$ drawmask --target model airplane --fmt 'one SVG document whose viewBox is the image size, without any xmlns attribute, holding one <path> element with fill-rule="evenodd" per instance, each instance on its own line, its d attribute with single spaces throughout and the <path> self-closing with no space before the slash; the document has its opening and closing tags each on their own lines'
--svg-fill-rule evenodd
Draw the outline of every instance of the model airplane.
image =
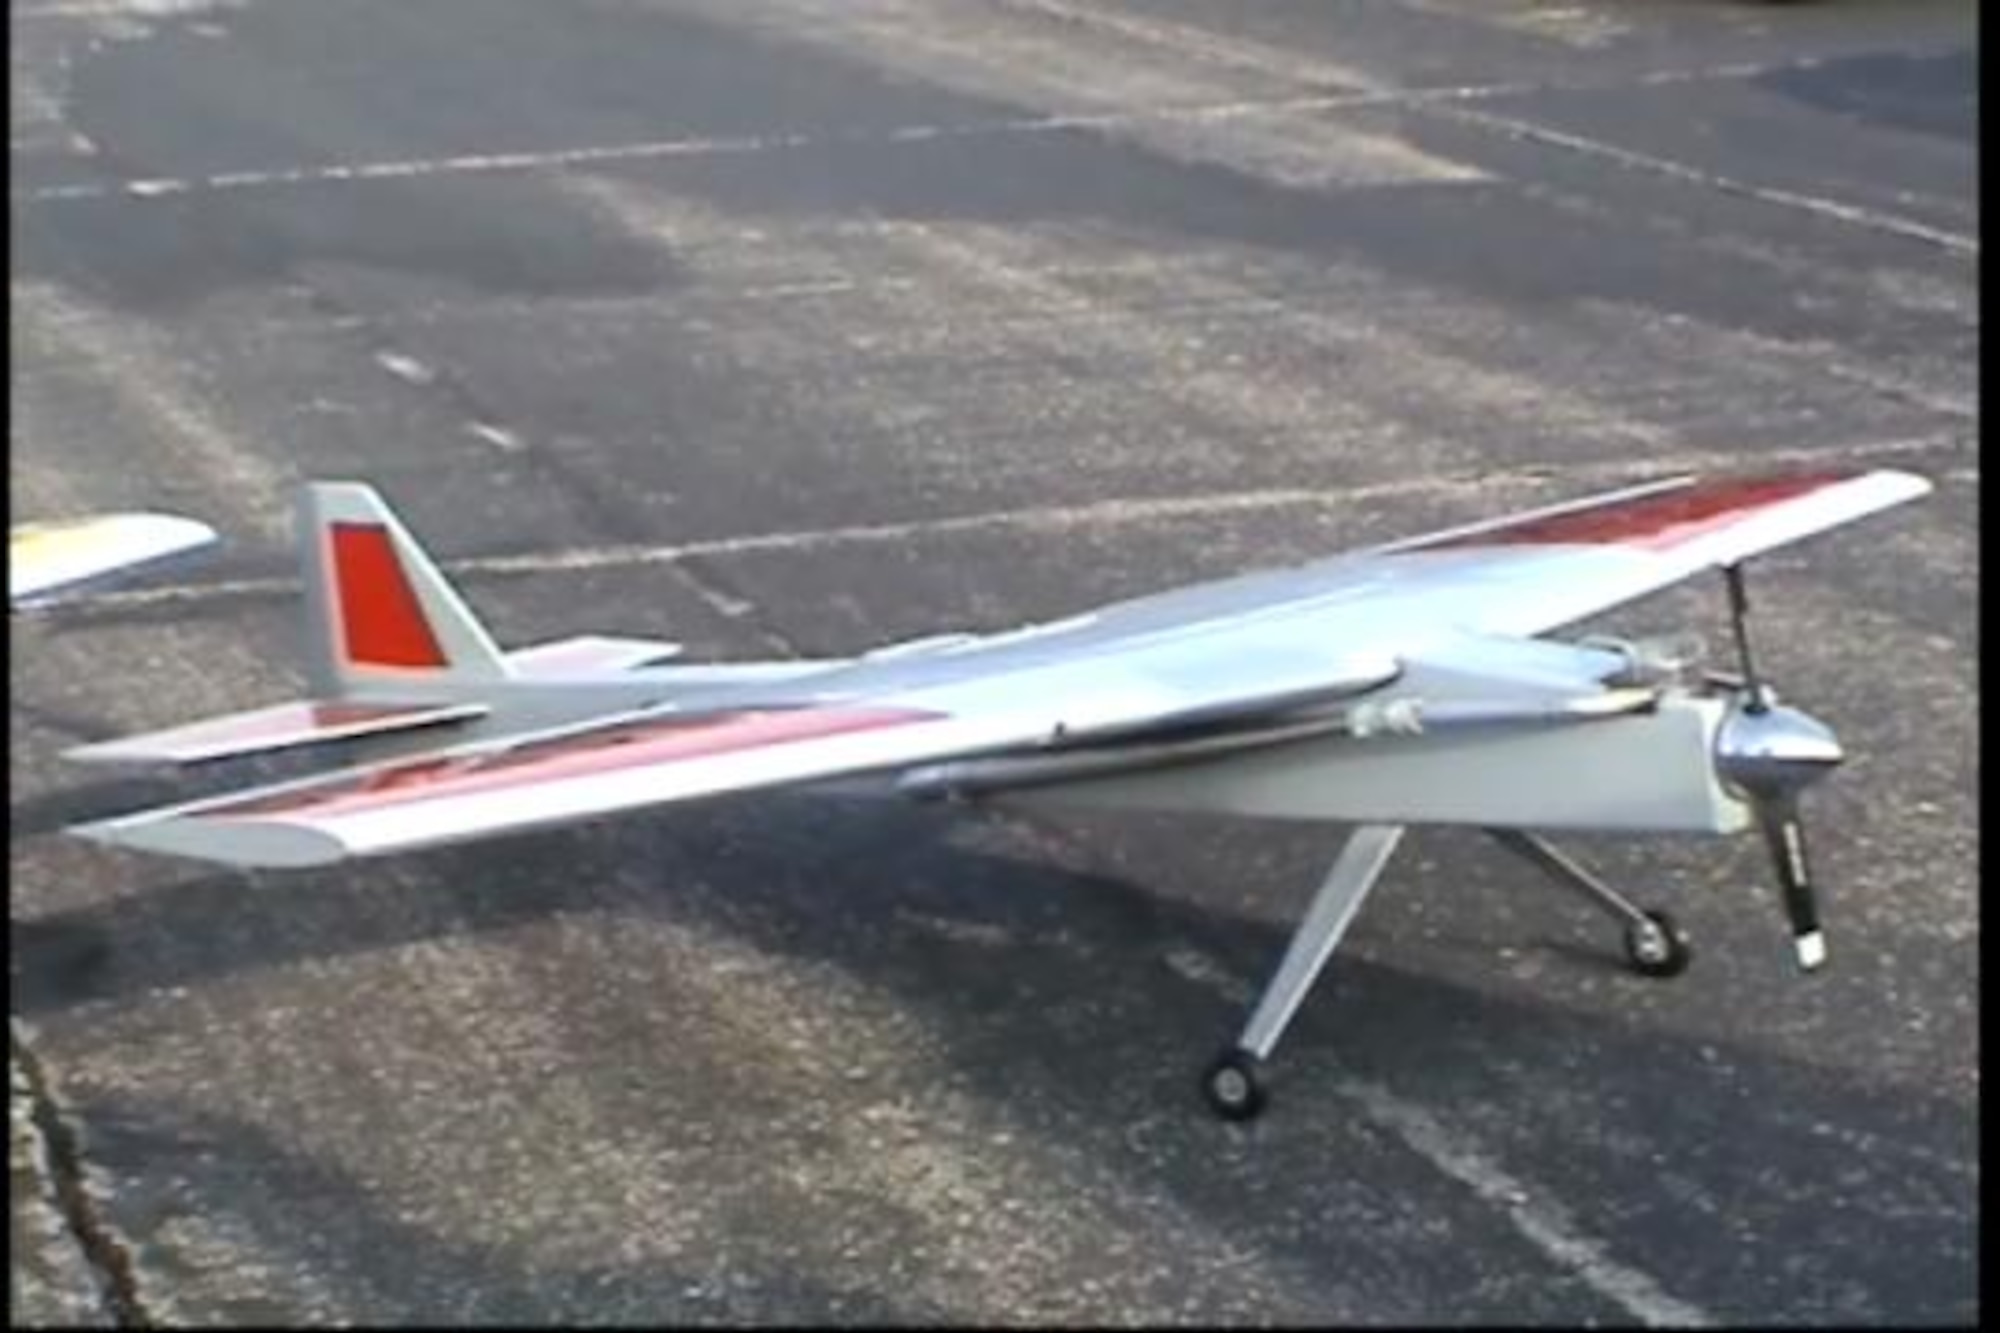
<svg viewBox="0 0 2000 1333">
<path fill-rule="evenodd" d="M 92 823 L 76 831 L 106 843 L 246 866 L 304 866 L 519 832 L 724 793 L 873 773 L 902 793 L 1208 811 L 1356 824 L 1241 1035 L 1205 1073 L 1204 1090 L 1221 1115 L 1248 1118 L 1264 1104 L 1258 1073 L 1410 824 L 1476 825 L 1587 896 L 1624 926 L 1628 961 L 1641 972 L 1671 976 L 1688 963 L 1689 942 L 1666 912 L 1643 910 L 1553 849 L 1536 830 L 1571 829 L 1729 833 L 1760 825 L 1772 849 L 1801 967 L 1815 968 L 1826 955 L 1795 804 L 1799 791 L 1843 758 L 1830 729 L 1778 701 L 1751 659 L 1742 573 L 1745 559 L 1926 493 L 1929 482 L 1903 472 L 1877 471 L 1666 481 L 1292 567 L 1172 591 L 1002 633 L 941 635 L 837 660 L 682 665 L 672 642 L 584 636 L 502 652 L 371 488 L 319 483 L 303 491 L 300 512 L 313 698 L 70 752 L 83 760 L 186 763 L 338 740 L 357 763 L 338 772 Z M 1548 633 L 1714 568 L 1727 578 L 1741 676 L 1699 672 L 1671 641 L 1549 640 Z"/>
<path fill-rule="evenodd" d="M 211 547 L 219 540 L 214 530 L 201 522 L 179 516 L 153 513 L 120 513 L 60 521 L 11 525 L 8 564 L 10 608 L 17 611 L 38 608 Z"/>
</svg>

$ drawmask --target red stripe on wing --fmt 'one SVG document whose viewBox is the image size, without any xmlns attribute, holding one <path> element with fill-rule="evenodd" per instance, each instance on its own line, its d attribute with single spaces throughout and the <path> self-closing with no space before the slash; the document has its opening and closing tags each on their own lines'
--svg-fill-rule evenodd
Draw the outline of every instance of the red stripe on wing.
<svg viewBox="0 0 2000 1333">
<path fill-rule="evenodd" d="M 501 790 L 652 765 L 686 761 L 842 734 L 936 719 L 943 715 L 918 710 L 885 708 L 804 708 L 643 722 L 526 743 L 507 750 L 459 757 L 411 761 L 367 774 L 348 783 L 205 807 L 202 816 L 235 817 L 308 810 L 323 815 Z"/>
<path fill-rule="evenodd" d="M 398 560 L 388 531 L 380 525 L 334 522 L 330 526 L 335 585 L 345 653 L 350 661 L 360 665 L 442 669 L 448 663 Z"/>
<path fill-rule="evenodd" d="M 1663 552 L 1792 500 L 1855 478 L 1854 472 L 1822 472 L 1751 478 L 1718 478 L 1662 493 L 1539 517 L 1443 539 L 1414 548 L 1427 550 L 1510 545 L 1615 545 Z"/>
</svg>

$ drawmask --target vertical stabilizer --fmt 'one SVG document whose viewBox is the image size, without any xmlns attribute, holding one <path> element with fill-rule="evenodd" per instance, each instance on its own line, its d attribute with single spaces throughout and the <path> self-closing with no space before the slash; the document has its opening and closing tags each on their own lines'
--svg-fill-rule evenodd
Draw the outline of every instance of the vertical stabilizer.
<svg viewBox="0 0 2000 1333">
<path fill-rule="evenodd" d="M 467 680 L 503 678 L 509 674 L 499 649 L 453 588 L 374 489 L 358 482 L 315 482 L 303 487 L 298 506 L 298 532 L 307 596 L 308 669 L 314 691 L 324 697 L 346 696 L 367 685 L 420 682 L 444 676 Z"/>
</svg>

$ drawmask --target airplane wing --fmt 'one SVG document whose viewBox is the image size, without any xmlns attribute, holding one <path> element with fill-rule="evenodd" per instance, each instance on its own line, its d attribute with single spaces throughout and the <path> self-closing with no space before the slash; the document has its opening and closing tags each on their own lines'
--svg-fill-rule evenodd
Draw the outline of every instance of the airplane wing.
<svg viewBox="0 0 2000 1333">
<path fill-rule="evenodd" d="M 149 513 L 120 513 L 66 521 L 11 525 L 8 557 L 10 604 L 14 609 L 27 609 L 114 577 L 212 546 L 218 539 L 216 532 L 205 524 L 179 516 Z"/>
<path fill-rule="evenodd" d="M 1077 737 L 1115 734 L 1145 719 L 1159 726 L 1209 723 L 1224 706 L 1214 698 L 1172 709 L 1084 697 L 1059 705 L 1025 699 L 1010 705 L 950 713 L 947 689 L 876 701 L 684 714 L 661 710 L 499 744 L 477 745 L 84 825 L 72 831 L 102 842 L 243 865 L 300 866 L 561 824 L 631 809 L 744 790 L 907 767 L 929 761 L 1065 743 Z M 1315 696 L 1366 690 L 1396 674 L 1392 663 L 1360 662 L 1346 675 L 1332 662 L 1314 685 Z M 1274 705 L 1296 706 L 1306 693 L 1289 687 L 1267 695 Z"/>
<path fill-rule="evenodd" d="M 468 747 L 113 819 L 74 830 L 104 842 L 246 865 L 302 865 L 457 842 L 719 794 L 1000 753 L 1154 739 L 1197 727 L 1251 726 L 1379 688 L 1398 678 L 1404 658 L 1475 636 L 1534 636 L 1657 590 L 1711 566 L 1729 564 L 1925 493 L 1930 483 L 1902 472 L 1879 471 L 1659 483 L 1281 571 L 1144 598 L 1060 623 L 800 678 L 757 705 L 687 714 L 664 710 L 628 714 L 560 732 Z"/>
<path fill-rule="evenodd" d="M 1364 553 L 1375 562 L 1462 570 L 1468 595 L 1483 604 L 1461 622 L 1492 634 L 1539 635 L 1645 596 L 1706 570 L 1722 568 L 1921 496 L 1933 489 L 1927 478 L 1884 468 L 1865 472 L 1835 470 L 1738 478 L 1678 478 L 1389 545 Z"/>
</svg>

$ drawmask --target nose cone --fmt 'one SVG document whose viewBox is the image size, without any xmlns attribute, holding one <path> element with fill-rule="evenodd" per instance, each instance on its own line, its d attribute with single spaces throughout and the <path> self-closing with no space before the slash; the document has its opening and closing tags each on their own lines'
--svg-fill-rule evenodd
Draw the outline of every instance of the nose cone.
<svg viewBox="0 0 2000 1333">
<path fill-rule="evenodd" d="M 1724 783 L 1743 796 L 1760 799 L 1787 796 L 1819 779 L 1841 763 L 1845 756 L 1833 729 L 1793 707 L 1771 706 L 1756 712 L 1739 704 L 1723 722 L 1716 738 L 1716 767 Z"/>
</svg>

